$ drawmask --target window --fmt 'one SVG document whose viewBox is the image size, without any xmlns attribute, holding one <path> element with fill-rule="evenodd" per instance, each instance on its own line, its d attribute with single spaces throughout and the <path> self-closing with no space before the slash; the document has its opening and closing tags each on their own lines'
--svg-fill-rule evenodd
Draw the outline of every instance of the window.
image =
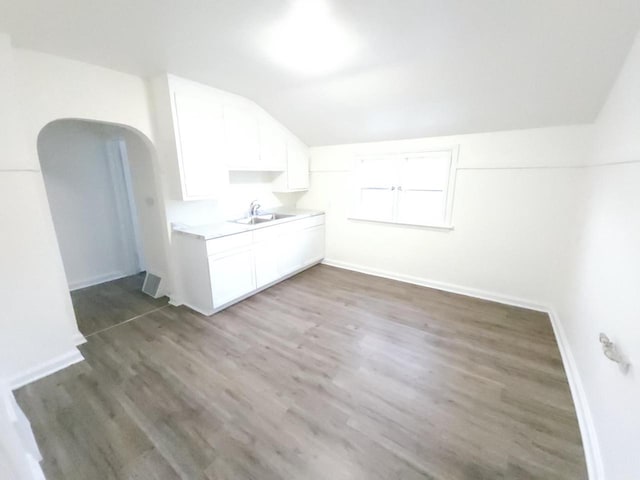
<svg viewBox="0 0 640 480">
<path fill-rule="evenodd" d="M 374 157 L 362 157 L 357 159 L 354 180 L 354 210 L 352 218 L 357 219 L 402 224 L 441 227 L 450 228 L 451 212 L 457 155 L 457 147 L 419 153 L 389 155 Z"/>
</svg>

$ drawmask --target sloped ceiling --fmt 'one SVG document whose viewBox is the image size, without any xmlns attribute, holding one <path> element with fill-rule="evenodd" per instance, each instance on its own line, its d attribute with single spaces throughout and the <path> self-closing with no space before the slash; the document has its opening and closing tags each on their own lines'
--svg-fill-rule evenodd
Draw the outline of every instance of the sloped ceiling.
<svg viewBox="0 0 640 480">
<path fill-rule="evenodd" d="M 352 56 L 340 67 L 324 73 L 303 73 L 283 67 L 266 48 L 268 32 L 292 11 L 294 0 L 19 0 L 0 0 L 0 30 L 11 35 L 14 46 L 42 51 L 147 77 L 166 71 L 252 98 L 310 145 L 321 145 L 536 127 L 591 122 L 597 114 L 629 50 L 640 21 L 640 3 L 636 0 L 444 0 L 326 0 L 331 16 L 358 44 Z"/>
</svg>

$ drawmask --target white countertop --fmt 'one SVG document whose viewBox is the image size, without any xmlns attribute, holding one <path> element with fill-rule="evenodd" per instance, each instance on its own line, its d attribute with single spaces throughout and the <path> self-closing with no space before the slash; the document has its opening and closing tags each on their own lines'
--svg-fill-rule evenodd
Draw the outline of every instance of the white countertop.
<svg viewBox="0 0 640 480">
<path fill-rule="evenodd" d="M 325 214 L 321 211 L 281 208 L 278 208 L 260 213 L 275 213 L 287 215 L 292 215 L 292 216 L 268 222 L 250 225 L 235 223 L 232 221 L 196 226 L 174 226 L 173 231 L 177 233 L 189 235 L 208 240 L 254 230 L 297 220 L 307 217 Z"/>
</svg>

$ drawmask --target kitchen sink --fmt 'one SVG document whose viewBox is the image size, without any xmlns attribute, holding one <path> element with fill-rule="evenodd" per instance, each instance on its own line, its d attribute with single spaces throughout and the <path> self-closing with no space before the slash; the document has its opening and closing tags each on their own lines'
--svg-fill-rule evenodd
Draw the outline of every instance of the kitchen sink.
<svg viewBox="0 0 640 480">
<path fill-rule="evenodd" d="M 249 225 L 265 223 L 291 217 L 295 215 L 280 214 L 276 213 L 271 214 L 264 214 L 247 217 L 245 217 L 238 219 L 232 221 L 236 223 Z"/>
</svg>

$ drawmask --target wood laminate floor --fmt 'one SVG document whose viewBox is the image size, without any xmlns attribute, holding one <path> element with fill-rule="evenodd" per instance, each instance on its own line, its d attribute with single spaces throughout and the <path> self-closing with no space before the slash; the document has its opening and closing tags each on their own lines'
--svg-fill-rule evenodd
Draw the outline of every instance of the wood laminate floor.
<svg viewBox="0 0 640 480">
<path fill-rule="evenodd" d="M 86 361 L 20 389 L 17 399 L 31 421 L 44 458 L 43 467 L 48 480 L 157 479 L 309 480 L 398 479 L 529 479 L 586 480 L 585 461 L 574 408 L 549 320 L 544 314 L 319 265 L 209 318 L 183 308 L 168 306 L 92 336 L 81 349 Z"/>
<path fill-rule="evenodd" d="M 141 291 L 144 280 L 145 274 L 141 273 L 135 275 L 73 291 L 71 295 L 73 305 L 80 332 L 86 336 L 114 326 L 138 316 L 149 312 L 167 304 L 168 299 L 165 297 L 154 299 Z"/>
</svg>

